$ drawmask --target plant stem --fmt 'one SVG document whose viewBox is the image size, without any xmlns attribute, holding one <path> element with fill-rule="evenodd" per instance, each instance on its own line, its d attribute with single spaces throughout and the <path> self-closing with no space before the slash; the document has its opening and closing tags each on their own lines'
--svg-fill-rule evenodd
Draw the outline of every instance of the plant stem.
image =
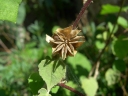
<svg viewBox="0 0 128 96">
<path fill-rule="evenodd" d="M 85 96 L 85 95 L 71 87 L 66 85 L 63 83 L 58 83 L 57 85 L 71 91 L 72 92 L 73 92 L 79 96 Z"/>
<path fill-rule="evenodd" d="M 92 1 L 93 0 L 87 0 L 80 11 L 80 12 L 77 17 L 73 24 L 73 29 L 75 29 L 79 22 L 82 16 L 86 9 L 90 4 Z"/>
<path fill-rule="evenodd" d="M 120 84 L 123 91 L 124 92 L 124 96 L 128 96 L 128 94 L 126 90 L 124 85 L 123 84 L 121 80 L 120 83 Z"/>
<path fill-rule="evenodd" d="M 8 54 L 9 53 L 11 52 L 8 48 L 3 42 L 0 38 L 0 44 Z"/>
</svg>

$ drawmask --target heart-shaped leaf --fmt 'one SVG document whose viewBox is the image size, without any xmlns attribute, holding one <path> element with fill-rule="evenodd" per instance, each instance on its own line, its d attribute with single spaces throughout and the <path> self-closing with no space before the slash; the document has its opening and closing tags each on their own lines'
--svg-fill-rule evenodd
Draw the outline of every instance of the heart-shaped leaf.
<svg viewBox="0 0 128 96">
<path fill-rule="evenodd" d="M 58 60 L 59 61 L 54 60 L 50 60 L 46 59 L 48 60 L 42 60 L 38 67 L 39 67 L 39 73 L 40 75 L 46 83 L 47 87 L 47 90 L 50 91 L 52 87 L 56 85 L 57 83 L 61 82 L 62 79 L 65 78 L 66 69 L 65 65 Z"/>
<path fill-rule="evenodd" d="M 87 95 L 88 96 L 95 96 L 96 92 L 98 88 L 98 84 L 95 78 L 91 77 L 89 78 L 81 77 L 80 79 L 82 84 L 81 84 L 83 89 Z"/>
</svg>

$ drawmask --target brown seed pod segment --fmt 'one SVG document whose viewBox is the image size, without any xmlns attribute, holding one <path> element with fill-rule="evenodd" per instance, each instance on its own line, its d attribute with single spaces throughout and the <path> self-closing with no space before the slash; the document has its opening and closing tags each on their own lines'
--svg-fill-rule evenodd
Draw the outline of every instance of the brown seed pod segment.
<svg viewBox="0 0 128 96">
<path fill-rule="evenodd" d="M 57 55 L 58 53 L 62 58 L 64 61 L 66 57 L 69 56 L 73 56 L 77 53 L 76 49 L 80 46 L 81 46 L 83 42 L 85 42 L 84 36 L 78 36 L 78 33 L 82 30 L 73 29 L 73 26 L 69 26 L 69 27 L 62 29 L 58 29 L 57 28 L 56 33 L 54 33 L 52 37 L 51 37 L 47 35 L 46 36 L 46 41 L 51 44 L 52 48 L 52 52 L 53 56 Z"/>
</svg>

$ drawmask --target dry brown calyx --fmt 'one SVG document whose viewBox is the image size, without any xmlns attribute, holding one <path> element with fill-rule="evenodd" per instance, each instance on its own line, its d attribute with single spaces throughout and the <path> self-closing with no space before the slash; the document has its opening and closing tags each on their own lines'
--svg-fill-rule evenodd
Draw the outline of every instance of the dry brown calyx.
<svg viewBox="0 0 128 96">
<path fill-rule="evenodd" d="M 46 41 L 52 45 L 52 52 L 53 56 L 57 55 L 58 53 L 62 58 L 64 61 L 66 57 L 69 56 L 73 56 L 77 53 L 76 49 L 80 46 L 81 46 L 82 43 L 85 42 L 84 36 L 77 36 L 78 34 L 81 30 L 74 29 L 74 31 L 72 26 L 71 26 L 68 27 L 63 29 L 57 29 L 55 33 L 54 33 L 52 37 L 51 37 L 47 35 L 46 36 Z"/>
</svg>

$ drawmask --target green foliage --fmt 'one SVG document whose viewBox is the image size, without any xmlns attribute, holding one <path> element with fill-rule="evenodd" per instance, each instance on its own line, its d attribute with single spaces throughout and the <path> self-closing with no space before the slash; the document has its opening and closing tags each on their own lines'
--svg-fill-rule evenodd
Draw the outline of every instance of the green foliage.
<svg viewBox="0 0 128 96">
<path fill-rule="evenodd" d="M 56 26 L 56 24 L 52 29 L 52 33 L 55 33 L 58 28 L 60 28 L 60 26 Z"/>
<path fill-rule="evenodd" d="M 126 65 L 124 61 L 120 59 L 121 60 L 115 60 L 115 61 L 113 65 L 113 69 L 117 70 L 121 72 L 124 72 L 126 69 Z"/>
<path fill-rule="evenodd" d="M 95 42 L 96 47 L 99 49 L 100 49 L 104 48 L 105 44 L 105 43 L 98 40 Z"/>
<path fill-rule="evenodd" d="M 40 73 L 33 73 L 33 75 L 32 73 L 28 79 L 28 81 L 30 88 L 34 95 L 37 95 L 38 94 L 38 90 L 41 89 L 44 84 L 43 80 L 42 79 L 39 74 Z M 35 85 L 36 85 L 36 86 L 35 87 Z"/>
<path fill-rule="evenodd" d="M 50 92 L 47 92 L 47 90 L 43 88 L 42 87 L 39 91 L 39 95 L 37 96 L 52 96 L 48 93 Z"/>
<path fill-rule="evenodd" d="M 19 24 L 23 24 L 23 22 L 25 18 L 26 14 L 25 3 L 24 2 L 20 4 L 19 8 L 18 15 L 16 23 Z"/>
<path fill-rule="evenodd" d="M 59 86 L 56 86 L 52 88 L 51 92 L 54 93 L 54 94 L 58 92 L 59 88 Z"/>
<path fill-rule="evenodd" d="M 119 72 L 114 70 L 110 68 L 110 69 L 107 70 L 105 74 L 105 77 L 107 81 L 108 86 L 115 84 L 118 82 L 119 82 L 120 78 L 120 73 Z"/>
<path fill-rule="evenodd" d="M 44 60 L 42 60 L 38 67 L 39 67 L 39 73 L 41 77 L 42 77 L 45 82 L 46 83 L 48 92 L 52 89 L 51 88 L 60 82 L 61 82 L 62 79 L 65 78 L 65 74 L 66 70 L 65 65 L 62 65 L 64 64 L 60 61 L 56 61 L 48 59 Z"/>
<path fill-rule="evenodd" d="M 119 17 L 117 16 L 120 9 L 121 4 L 117 0 L 113 1 L 116 3 L 115 5 L 109 4 L 109 1 L 96 2 L 92 3 L 89 7 L 87 17 L 90 18 L 83 17 L 79 23 L 79 28 L 82 32 L 85 37 L 85 43 L 77 50 L 77 54 L 73 57 L 69 57 L 64 61 L 53 59 L 49 59 L 45 56 L 52 58 L 52 49 L 50 45 L 46 43 L 45 38 L 46 34 L 51 36 L 57 28 L 64 28 L 72 24 L 80 10 L 82 6 L 82 1 L 76 0 L 74 3 L 70 0 L 22 0 L 22 4 L 20 0 L 0 0 L 0 20 L 1 18 L 0 25 L 0 96 L 30 96 L 34 95 L 43 96 L 76 96 L 76 94 L 64 88 L 57 86 L 57 83 L 64 83 L 67 85 L 84 94 L 88 94 L 90 96 L 122 96 L 127 92 L 128 88 L 128 80 L 125 78 L 128 77 L 127 73 L 128 67 L 128 39 L 127 35 L 128 23 L 127 13 L 128 9 L 128 4 L 126 3 L 122 7 L 121 14 Z M 95 77 L 97 67 L 94 66 L 102 50 L 105 46 L 107 41 L 110 41 L 98 61 L 99 61 L 100 65 L 98 69 L 97 77 Z M 93 6 L 96 6 L 95 11 Z M 4 21 L 2 20 L 7 20 L 11 22 Z M 110 36 L 112 39 L 108 40 Z M 102 6 L 97 6 L 99 4 Z M 91 69 L 94 68 L 94 71 Z M 12 22 L 16 22 L 15 24 Z M 108 2 L 108 4 L 105 3 Z"/>
<path fill-rule="evenodd" d="M 91 67 L 91 63 L 90 62 L 85 56 L 78 52 L 74 57 L 69 57 L 67 61 L 69 61 L 67 62 L 73 65 L 71 66 L 75 69 L 76 73 L 79 73 L 78 67 L 84 68 L 82 69 L 85 70 L 88 72 L 90 71 Z M 81 71 L 82 73 L 82 70 Z"/>
<path fill-rule="evenodd" d="M 120 25 L 124 28 L 128 28 L 128 22 L 125 18 L 120 16 L 118 19 L 118 21 L 117 21 L 119 25 Z"/>
<path fill-rule="evenodd" d="M 0 19 L 3 20 L 8 20 L 13 22 L 16 23 L 17 16 L 19 5 L 20 4 L 22 0 L 0 0 L 1 4 L 0 2 Z"/>
<path fill-rule="evenodd" d="M 95 96 L 98 88 L 98 84 L 96 79 L 93 77 L 88 78 L 82 77 L 81 78 L 81 83 L 82 87 L 87 95 L 90 96 Z"/>
<path fill-rule="evenodd" d="M 113 29 L 114 25 L 110 22 L 108 22 L 109 33 L 110 32 L 114 31 L 113 32 L 114 33 L 116 33 L 118 29 L 118 25 L 115 26 L 114 30 Z"/>
<path fill-rule="evenodd" d="M 103 5 L 102 8 L 101 13 L 99 14 L 105 15 L 103 14 L 108 14 L 115 13 L 119 12 L 120 8 L 119 6 L 115 5 L 105 4 L 107 5 Z"/>
<path fill-rule="evenodd" d="M 102 10 L 101 10 L 100 14 L 104 15 L 107 14 L 118 13 L 120 9 L 120 6 L 108 4 L 106 4 L 102 6 Z M 125 11 L 128 10 L 128 7 L 123 7 L 121 11 Z"/>
<path fill-rule="evenodd" d="M 113 50 L 113 53 L 120 58 L 125 58 L 123 57 L 127 56 L 128 52 L 127 48 L 128 50 L 128 39 L 126 38 L 120 38 L 114 41 L 112 46 Z"/>
</svg>

